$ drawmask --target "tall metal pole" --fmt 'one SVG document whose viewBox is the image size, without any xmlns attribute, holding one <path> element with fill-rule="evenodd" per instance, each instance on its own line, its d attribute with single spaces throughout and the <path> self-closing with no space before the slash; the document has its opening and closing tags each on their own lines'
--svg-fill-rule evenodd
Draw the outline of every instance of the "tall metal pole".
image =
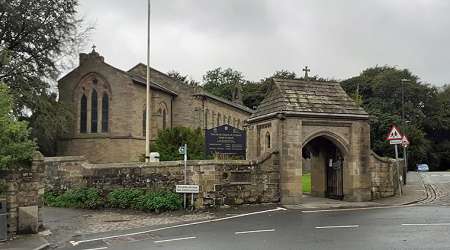
<svg viewBox="0 0 450 250">
<path fill-rule="evenodd" d="M 148 0 L 148 20 L 147 26 L 148 24 L 147 37 L 147 66 L 146 87 L 146 134 L 145 155 L 145 161 L 149 163 L 150 155 L 150 118 L 151 114 L 150 109 L 151 111 L 150 102 L 151 98 L 150 87 L 150 23 L 151 5 L 150 0 Z"/>
<path fill-rule="evenodd" d="M 402 129 L 406 128 L 405 127 L 405 120 L 404 101 L 404 96 L 405 98 L 404 91 L 404 83 L 411 81 L 408 79 L 401 79 L 402 84 L 401 89 L 402 87 L 402 112 L 401 117 Z M 407 173 L 407 151 L 406 147 L 403 147 L 404 169 L 403 167 L 403 184 L 406 184 L 407 180 L 406 181 Z"/>
<path fill-rule="evenodd" d="M 396 143 L 395 146 L 395 152 L 396 166 L 397 178 L 398 188 L 400 196 L 402 195 L 402 187 L 400 179 L 400 172 L 399 170 L 400 166 L 398 160 L 398 147 Z"/>
</svg>

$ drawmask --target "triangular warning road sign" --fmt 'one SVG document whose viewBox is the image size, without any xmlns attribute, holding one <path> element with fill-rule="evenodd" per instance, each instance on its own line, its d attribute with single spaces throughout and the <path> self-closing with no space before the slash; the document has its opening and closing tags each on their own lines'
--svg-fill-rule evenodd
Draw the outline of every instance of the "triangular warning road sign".
<svg viewBox="0 0 450 250">
<path fill-rule="evenodd" d="M 402 138 L 402 143 L 401 143 L 403 147 L 408 147 L 410 143 L 408 139 L 404 134 Z"/>
<path fill-rule="evenodd" d="M 388 140 L 400 140 L 402 139 L 402 135 L 401 134 L 397 128 L 396 126 L 392 126 L 392 127 L 389 133 L 387 138 L 385 139 Z"/>
</svg>

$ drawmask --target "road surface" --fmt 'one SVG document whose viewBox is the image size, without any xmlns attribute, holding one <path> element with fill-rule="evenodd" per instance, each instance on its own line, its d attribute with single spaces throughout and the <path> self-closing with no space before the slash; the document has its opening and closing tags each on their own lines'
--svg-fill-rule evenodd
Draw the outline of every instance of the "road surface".
<svg viewBox="0 0 450 250">
<path fill-rule="evenodd" d="M 112 250 L 129 249 L 248 249 L 450 249 L 450 172 L 421 173 L 426 188 L 427 198 L 420 203 L 407 206 L 383 208 L 361 208 L 326 211 L 317 210 L 313 211 L 290 210 L 282 208 L 275 208 L 262 211 L 236 215 L 229 215 L 228 217 L 193 223 L 125 231 L 85 236 L 72 242 L 72 246 L 65 249 L 93 249 L 97 250 L 104 249 Z"/>
</svg>

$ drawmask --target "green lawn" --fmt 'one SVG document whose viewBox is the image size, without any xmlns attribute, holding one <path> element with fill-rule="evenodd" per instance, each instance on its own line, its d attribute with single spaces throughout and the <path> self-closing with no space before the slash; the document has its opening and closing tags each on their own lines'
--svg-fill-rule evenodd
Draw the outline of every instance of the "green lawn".
<svg viewBox="0 0 450 250">
<path fill-rule="evenodd" d="M 302 187 L 303 193 L 310 193 L 311 191 L 311 174 L 303 174 L 302 179 Z"/>
</svg>

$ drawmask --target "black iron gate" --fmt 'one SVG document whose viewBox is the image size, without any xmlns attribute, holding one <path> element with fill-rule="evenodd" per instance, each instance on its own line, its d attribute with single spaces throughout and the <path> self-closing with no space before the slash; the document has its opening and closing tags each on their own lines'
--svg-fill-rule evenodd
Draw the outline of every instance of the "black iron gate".
<svg viewBox="0 0 450 250">
<path fill-rule="evenodd" d="M 343 157 L 339 154 L 335 154 L 334 157 L 329 158 L 326 169 L 327 169 L 327 189 L 326 196 L 329 198 L 342 200 L 344 195 L 343 194 Z"/>
</svg>

